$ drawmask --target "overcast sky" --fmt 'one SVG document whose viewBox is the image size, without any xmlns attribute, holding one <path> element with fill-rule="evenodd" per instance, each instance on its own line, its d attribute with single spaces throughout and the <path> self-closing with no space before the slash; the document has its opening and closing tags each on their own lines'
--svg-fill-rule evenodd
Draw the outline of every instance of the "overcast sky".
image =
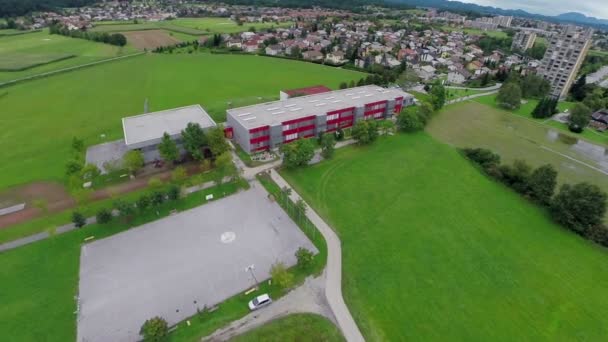
<svg viewBox="0 0 608 342">
<path fill-rule="evenodd" d="M 606 19 L 608 19 L 608 0 L 459 0 L 465 2 L 508 9 L 521 9 L 529 12 L 547 15 L 555 15 L 567 12 L 579 12 L 589 16 Z"/>
</svg>

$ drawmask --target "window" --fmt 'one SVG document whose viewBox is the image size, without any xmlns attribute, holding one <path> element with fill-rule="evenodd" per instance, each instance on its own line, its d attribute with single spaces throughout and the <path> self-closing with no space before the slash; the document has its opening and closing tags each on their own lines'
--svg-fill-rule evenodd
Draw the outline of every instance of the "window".
<svg viewBox="0 0 608 342">
<path fill-rule="evenodd" d="M 340 115 L 339 113 L 334 113 L 336 114 L 327 115 L 327 121 L 338 119 Z"/>
<path fill-rule="evenodd" d="M 294 133 L 286 135 L 284 139 L 286 140 L 284 141 L 288 141 L 293 140 L 298 138 L 298 133 Z"/>
</svg>

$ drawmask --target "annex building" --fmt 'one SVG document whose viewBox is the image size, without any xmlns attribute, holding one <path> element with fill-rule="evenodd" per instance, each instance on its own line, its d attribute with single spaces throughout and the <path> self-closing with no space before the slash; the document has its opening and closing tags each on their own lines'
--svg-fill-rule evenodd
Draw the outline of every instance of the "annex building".
<svg viewBox="0 0 608 342">
<path fill-rule="evenodd" d="M 284 100 L 231 109 L 227 110 L 227 126 L 234 140 L 248 153 L 255 153 L 277 147 L 284 143 L 288 143 L 297 139 L 318 136 L 326 132 L 331 132 L 353 126 L 358 120 L 374 119 L 378 120 L 388 118 L 401 111 L 402 107 L 414 104 L 414 97 L 400 89 L 388 89 L 373 85 L 364 86 L 304 96 L 292 97 Z"/>
<path fill-rule="evenodd" d="M 144 153 L 144 158 L 146 162 L 160 158 L 156 146 L 160 143 L 165 131 L 180 147 L 181 143 L 181 131 L 190 123 L 198 123 L 204 131 L 216 126 L 215 122 L 209 115 L 199 104 L 188 106 L 123 118 L 122 121 L 125 147 L 129 150 L 139 149 Z"/>
</svg>

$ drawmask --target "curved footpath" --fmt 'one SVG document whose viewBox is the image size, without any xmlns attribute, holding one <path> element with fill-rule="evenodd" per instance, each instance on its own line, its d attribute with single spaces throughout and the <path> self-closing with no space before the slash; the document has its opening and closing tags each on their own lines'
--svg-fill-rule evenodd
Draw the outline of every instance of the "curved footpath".
<svg viewBox="0 0 608 342">
<path fill-rule="evenodd" d="M 502 85 L 502 83 L 496 83 L 495 85 L 483 88 L 473 88 L 469 87 L 451 86 L 445 86 L 446 89 L 460 89 L 464 90 L 466 89 L 470 90 L 483 91 L 487 91 L 498 90 Z"/>
<path fill-rule="evenodd" d="M 326 270 L 326 274 L 325 295 L 331 309 L 346 340 L 350 342 L 355 342 L 364 341 L 363 337 L 343 299 L 341 284 L 341 277 L 342 273 L 341 266 L 341 243 L 338 237 L 331 227 L 307 204 L 306 215 L 309 219 L 317 228 L 326 240 L 328 251 Z M 295 202 L 302 198 L 297 193 L 279 174 L 276 170 L 270 169 L 270 176 L 277 185 L 282 188 L 286 187 L 292 189 L 290 198 Z"/>
</svg>

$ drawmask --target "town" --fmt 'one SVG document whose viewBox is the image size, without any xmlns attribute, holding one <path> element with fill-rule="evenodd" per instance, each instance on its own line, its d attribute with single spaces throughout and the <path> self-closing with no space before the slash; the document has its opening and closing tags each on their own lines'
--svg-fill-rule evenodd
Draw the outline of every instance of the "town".
<svg viewBox="0 0 608 342">
<path fill-rule="evenodd" d="M 4 162 L 0 166 L 0 264 L 5 303 L 0 312 L 0 333 L 14 341 L 301 341 L 502 340 L 602 339 L 606 336 L 608 211 L 608 20 L 584 15 L 552 14 L 556 9 L 534 13 L 507 6 L 509 0 L 496 0 L 497 8 L 444 0 L 422 5 L 417 1 L 222 1 L 85 1 L 79 2 L 38 0 L 15 6 L 0 4 L 0 116 Z"/>
</svg>

